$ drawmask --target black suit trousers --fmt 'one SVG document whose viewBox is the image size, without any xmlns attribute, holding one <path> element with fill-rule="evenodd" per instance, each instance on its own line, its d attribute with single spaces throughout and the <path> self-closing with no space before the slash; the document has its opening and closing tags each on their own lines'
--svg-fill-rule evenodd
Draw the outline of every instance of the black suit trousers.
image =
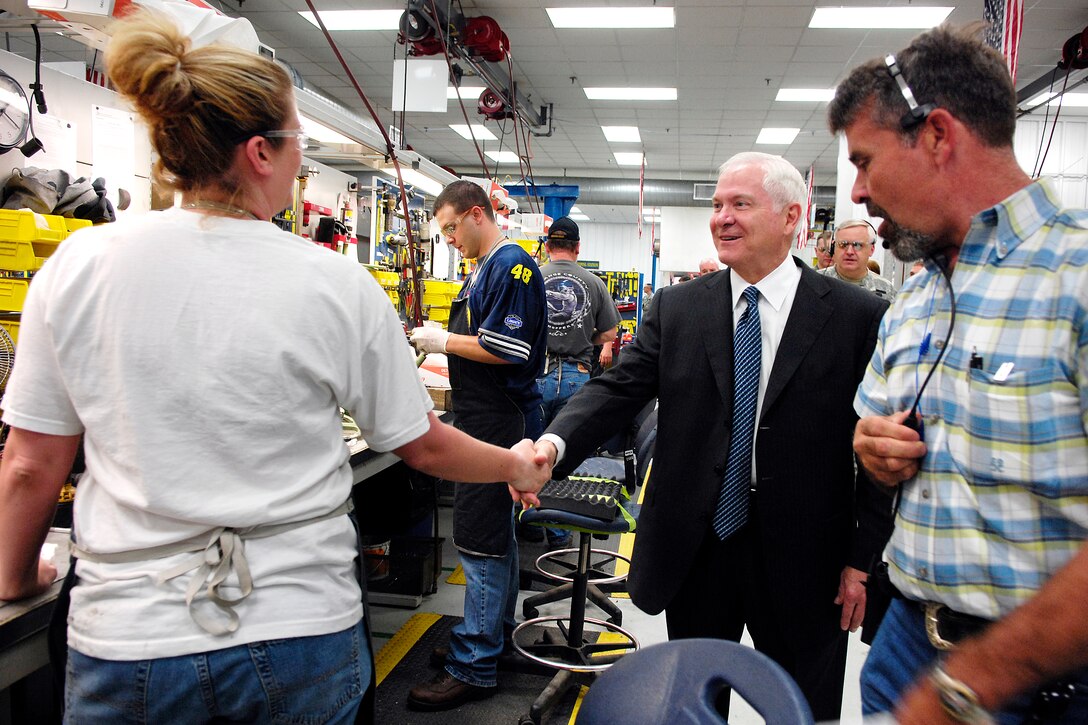
<svg viewBox="0 0 1088 725">
<path fill-rule="evenodd" d="M 709 528 L 692 567 L 676 596 L 665 610 L 670 640 L 701 637 L 716 638 L 739 642 L 746 625 L 757 649 L 781 665 L 797 682 L 812 709 L 816 721 L 840 719 L 848 637 L 839 627 L 836 612 L 841 609 L 829 601 L 827 627 L 816 641 L 800 642 L 785 635 L 781 622 L 775 619 L 773 602 L 768 583 L 769 576 L 788 576 L 789 572 L 766 572 L 759 544 L 758 524 L 751 520 L 724 543 Z M 719 701 L 719 710 L 725 715 L 728 711 L 727 693 Z"/>
</svg>

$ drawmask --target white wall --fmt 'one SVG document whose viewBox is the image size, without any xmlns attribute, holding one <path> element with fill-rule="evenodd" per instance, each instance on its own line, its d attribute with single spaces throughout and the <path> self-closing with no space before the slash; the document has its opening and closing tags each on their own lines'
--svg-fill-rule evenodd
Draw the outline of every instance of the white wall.
<svg viewBox="0 0 1088 725">
<path fill-rule="evenodd" d="M 709 223 L 712 210 L 709 204 L 704 207 L 662 207 L 660 268 L 665 271 L 692 272 L 697 271 L 700 260 L 709 257 L 716 257 L 716 250 L 711 236 Z"/>
<path fill-rule="evenodd" d="M 581 245 L 580 259 L 599 261 L 601 271 L 636 271 L 642 273 L 648 280 L 652 267 L 652 261 L 649 223 L 643 226 L 643 237 L 639 240 L 637 224 L 579 222 L 580 247 Z"/>
<path fill-rule="evenodd" d="M 1042 168 L 1042 176 L 1052 179 L 1064 206 L 1088 209 L 1088 118 L 1082 117 L 1063 118 L 1059 116 L 1049 151 Z M 1044 152 L 1051 133 L 1053 113 L 1043 128 L 1043 115 L 1037 112 L 1031 116 L 1018 120 L 1014 146 L 1017 159 L 1026 173 L 1031 174 L 1040 153 L 1040 143 Z"/>
<path fill-rule="evenodd" d="M 115 92 L 49 68 L 42 67 L 41 77 L 50 115 L 74 124 L 76 128 L 76 167 L 65 169 L 74 179 L 82 176 L 94 179 L 94 147 L 92 109 L 94 105 L 129 111 L 128 104 Z M 150 185 L 151 151 L 146 127 L 138 122 L 133 125 L 134 161 L 135 177 L 134 188 L 128 189 L 133 199 L 129 211 L 140 212 L 150 209 Z M 33 80 L 34 62 L 0 50 L 0 67 L 22 84 L 25 90 Z M 22 167 L 25 159 L 16 149 L 0 157 L 0 167 L 6 176 L 11 167 Z M 109 197 L 116 203 L 117 183 L 106 178 Z M 30 157 L 26 163 L 33 166 L 36 157 Z"/>
</svg>

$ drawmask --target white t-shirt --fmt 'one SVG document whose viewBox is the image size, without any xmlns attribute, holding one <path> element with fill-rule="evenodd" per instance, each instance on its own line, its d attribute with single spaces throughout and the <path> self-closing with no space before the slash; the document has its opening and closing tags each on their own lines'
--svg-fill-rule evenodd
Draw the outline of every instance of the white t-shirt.
<svg viewBox="0 0 1088 725">
<path fill-rule="evenodd" d="M 359 264 L 263 222 L 212 217 L 174 208 L 80 231 L 64 242 L 33 281 L 25 304 L 15 366 L 2 404 L 4 423 L 39 433 L 69 435 L 85 431 L 86 472 L 78 486 L 74 525 L 80 546 L 94 553 L 128 551 L 177 542 L 220 526 L 240 527 L 303 520 L 332 511 L 350 496 L 350 458 L 342 437 L 338 405 L 350 411 L 371 447 L 385 452 L 425 434 L 431 401 L 420 381 L 399 320 L 380 287 Z M 190 618 L 184 600 L 189 573 L 158 586 L 153 575 L 184 559 L 182 555 L 130 564 L 99 564 L 80 559 L 69 621 L 69 642 L 77 651 L 100 658 L 126 660 L 180 655 L 268 639 L 333 633 L 354 625 L 362 615 L 360 592 L 353 573 L 354 533 L 348 518 L 341 516 L 269 537 L 248 540 L 244 549 L 256 584 L 253 593 L 236 607 L 242 626 L 230 636 L 210 636 Z M 233 575 L 221 595 L 229 599 L 239 595 Z"/>
</svg>

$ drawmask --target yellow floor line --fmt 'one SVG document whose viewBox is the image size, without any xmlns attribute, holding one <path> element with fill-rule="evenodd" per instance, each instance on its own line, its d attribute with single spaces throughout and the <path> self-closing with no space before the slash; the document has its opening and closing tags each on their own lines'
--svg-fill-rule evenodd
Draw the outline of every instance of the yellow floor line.
<svg viewBox="0 0 1088 725">
<path fill-rule="evenodd" d="M 637 531 L 621 535 L 617 553 L 629 559 L 632 554 L 634 541 Z M 615 570 L 615 575 L 627 575 L 629 571 L 629 566 L 626 561 L 617 559 Z M 648 486 L 644 484 L 640 489 L 637 504 L 642 505 Z M 617 599 L 630 599 L 628 592 L 618 592 L 612 594 L 610 598 Z M 652 463 L 652 459 L 647 468 L 646 476 L 644 480 L 648 482 Z"/>
<path fill-rule="evenodd" d="M 631 642 L 629 638 L 617 632 L 606 631 L 600 633 L 596 641 L 599 644 L 609 644 L 613 643 L 620 644 Z M 592 657 L 597 657 L 623 655 L 633 650 L 624 647 L 613 650 L 601 651 L 593 654 Z"/>
<path fill-rule="evenodd" d="M 580 690 L 568 721 L 568 725 L 575 725 L 578 713 L 584 697 L 589 690 L 587 686 L 582 686 Z"/>
<path fill-rule="evenodd" d="M 441 615 L 432 613 L 419 613 L 412 616 L 378 652 L 375 657 L 375 666 L 376 681 L 379 686 L 384 679 L 431 626 L 441 619 Z"/>
<path fill-rule="evenodd" d="M 459 563 L 452 573 L 447 578 L 445 583 L 464 586 L 466 585 L 466 578 L 462 567 Z"/>
</svg>

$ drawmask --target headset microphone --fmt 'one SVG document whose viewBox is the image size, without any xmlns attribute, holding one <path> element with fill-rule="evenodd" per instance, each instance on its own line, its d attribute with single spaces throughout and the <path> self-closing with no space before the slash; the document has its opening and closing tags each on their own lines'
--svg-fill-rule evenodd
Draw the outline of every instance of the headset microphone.
<svg viewBox="0 0 1088 725">
<path fill-rule="evenodd" d="M 882 240 L 882 247 L 885 249 L 890 249 L 891 245 L 887 239 L 883 239 L 885 240 Z"/>
</svg>

